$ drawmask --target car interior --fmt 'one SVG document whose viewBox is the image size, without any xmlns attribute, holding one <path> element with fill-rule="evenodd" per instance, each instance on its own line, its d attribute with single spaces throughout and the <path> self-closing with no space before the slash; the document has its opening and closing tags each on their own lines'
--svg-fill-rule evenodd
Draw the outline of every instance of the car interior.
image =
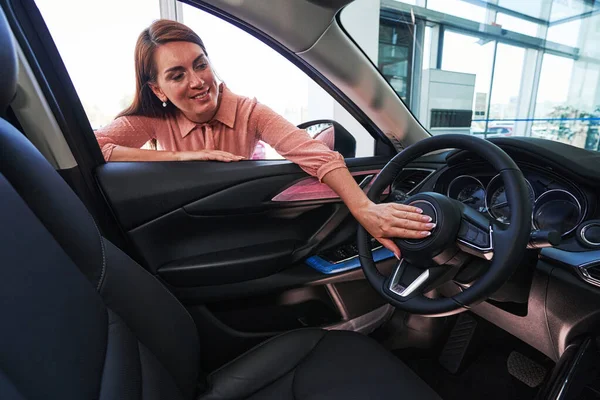
<svg viewBox="0 0 600 400">
<path fill-rule="evenodd" d="M 0 265 L 0 311 L 5 322 L 0 331 L 0 399 L 22 399 L 600 399 L 600 364 L 598 336 L 600 329 L 600 154 L 544 138 L 429 133 L 340 23 L 340 13 L 352 0 L 284 0 L 272 1 L 190 0 L 184 1 L 245 30 L 282 54 L 321 86 L 374 137 L 374 156 L 358 157 L 352 131 L 335 121 L 315 120 L 302 125 L 329 124 L 322 132 L 343 155 L 352 176 L 372 201 L 418 205 L 437 225 L 428 239 L 394 239 L 403 254 L 400 260 L 368 235 L 332 190 L 286 160 L 248 160 L 230 164 L 215 162 L 105 162 L 81 102 L 34 0 L 0 0 L 0 205 L 0 246 L 4 260 Z"/>
</svg>

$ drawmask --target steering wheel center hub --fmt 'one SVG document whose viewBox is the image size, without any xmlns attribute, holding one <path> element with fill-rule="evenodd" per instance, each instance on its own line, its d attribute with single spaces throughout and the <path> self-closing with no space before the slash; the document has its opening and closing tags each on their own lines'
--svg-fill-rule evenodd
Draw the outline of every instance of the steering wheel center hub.
<svg viewBox="0 0 600 400">
<path fill-rule="evenodd" d="M 453 200 L 438 193 L 430 192 L 423 192 L 415 195 L 406 200 L 405 204 L 417 207 L 423 210 L 423 214 L 431 217 L 436 226 L 431 232 L 431 235 L 421 239 L 396 239 L 395 241 L 401 250 L 404 258 L 412 262 L 417 263 L 432 259 L 448 248 L 454 245 L 461 222 L 461 215 L 460 210 L 456 205 Z"/>
<path fill-rule="evenodd" d="M 438 224 L 438 214 L 434 204 L 427 200 L 422 199 L 418 199 L 408 203 L 408 205 L 419 208 L 423 211 L 423 215 L 429 216 L 431 219 L 431 223 Z M 418 244 L 428 240 L 432 237 L 427 237 L 422 239 L 404 239 L 409 243 L 414 244 Z M 437 225 L 431 232 L 434 234 L 438 231 Z"/>
</svg>

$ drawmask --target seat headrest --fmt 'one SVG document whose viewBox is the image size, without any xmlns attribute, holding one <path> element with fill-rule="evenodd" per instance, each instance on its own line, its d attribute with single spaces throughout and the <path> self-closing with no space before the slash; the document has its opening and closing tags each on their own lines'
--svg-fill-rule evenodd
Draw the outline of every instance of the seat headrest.
<svg viewBox="0 0 600 400">
<path fill-rule="evenodd" d="M 4 115 L 16 94 L 17 86 L 17 55 L 10 27 L 2 9 L 0 7 L 0 66 L 2 66 L 0 69 L 0 116 Z"/>
</svg>

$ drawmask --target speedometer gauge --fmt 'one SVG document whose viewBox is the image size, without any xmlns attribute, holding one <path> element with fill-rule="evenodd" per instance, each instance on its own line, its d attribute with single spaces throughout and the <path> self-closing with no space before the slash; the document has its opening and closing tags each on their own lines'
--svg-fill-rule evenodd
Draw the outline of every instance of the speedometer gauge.
<svg viewBox="0 0 600 400">
<path fill-rule="evenodd" d="M 461 175 L 454 179 L 450 184 L 448 188 L 448 197 L 459 201 L 468 206 L 481 212 L 485 212 L 485 189 L 481 182 L 477 179 L 468 175 Z"/>
<path fill-rule="evenodd" d="M 489 183 L 487 188 L 486 205 L 491 216 L 500 222 L 507 224 L 509 224 L 511 216 L 511 209 L 507 199 L 505 187 L 501 178 L 500 175 L 496 175 Z M 528 180 L 525 180 L 528 191 L 529 202 L 533 205 L 535 202 L 535 193 L 532 186 Z"/>
</svg>

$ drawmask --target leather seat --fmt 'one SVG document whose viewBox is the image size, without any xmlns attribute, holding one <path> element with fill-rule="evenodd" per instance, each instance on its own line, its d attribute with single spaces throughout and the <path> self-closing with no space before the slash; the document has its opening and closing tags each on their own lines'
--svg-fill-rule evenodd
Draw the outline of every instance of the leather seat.
<svg viewBox="0 0 600 400">
<path fill-rule="evenodd" d="M 353 332 L 341 331 L 327 331 L 316 329 L 306 329 L 286 333 L 267 341 L 214 372 L 208 376 L 209 390 L 199 398 L 205 400 L 228 399 L 341 399 L 382 399 L 387 398 L 418 399 L 438 399 L 437 395 L 407 367 L 373 340 Z"/>
<path fill-rule="evenodd" d="M 267 399 L 322 399 L 385 398 L 422 399 L 437 398 L 436 394 L 402 363 L 371 339 L 351 332 L 329 332 L 316 329 L 293 331 L 266 342 L 209 375 L 199 369 L 200 346 L 195 323 L 182 305 L 161 283 L 101 235 L 88 211 L 69 187 L 27 139 L 4 119 L 0 119 L 0 248 L 2 259 L 0 266 L 0 313 L 3 322 L 0 331 L 0 398 L 7 399 Z M 4 14 L 0 12 L 0 62 L 4 69 L 0 84 L 0 112 L 3 116 L 16 92 L 16 57 Z"/>
</svg>

